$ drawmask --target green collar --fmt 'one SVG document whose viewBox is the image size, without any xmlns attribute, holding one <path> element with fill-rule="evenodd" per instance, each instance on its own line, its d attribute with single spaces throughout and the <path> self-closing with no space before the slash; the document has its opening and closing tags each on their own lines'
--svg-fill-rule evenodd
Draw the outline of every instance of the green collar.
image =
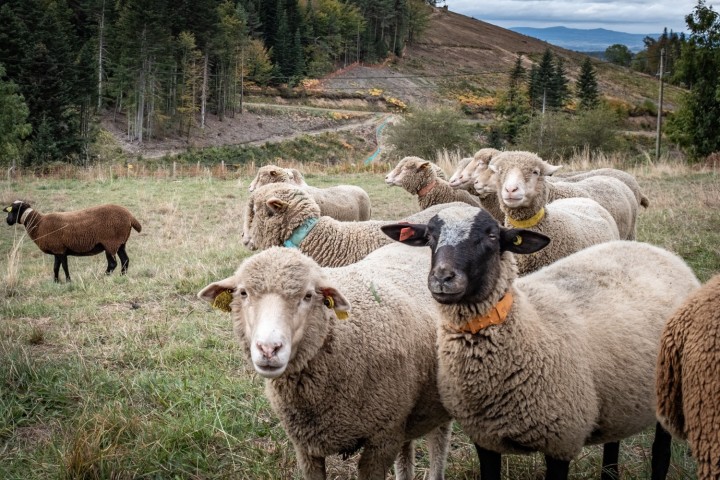
<svg viewBox="0 0 720 480">
<path fill-rule="evenodd" d="M 306 220 L 298 227 L 294 230 L 289 239 L 284 242 L 284 246 L 288 248 L 299 248 L 300 243 L 304 240 L 309 233 L 316 224 L 319 218 L 316 217 L 311 217 Z"/>
</svg>

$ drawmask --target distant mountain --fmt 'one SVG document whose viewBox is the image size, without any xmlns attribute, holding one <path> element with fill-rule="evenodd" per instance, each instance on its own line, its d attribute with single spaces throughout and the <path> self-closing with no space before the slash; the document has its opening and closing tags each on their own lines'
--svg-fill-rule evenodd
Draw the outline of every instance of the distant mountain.
<svg viewBox="0 0 720 480">
<path fill-rule="evenodd" d="M 518 27 L 509 28 L 513 31 L 542 40 L 554 45 L 567 49 L 582 52 L 590 52 L 603 51 L 612 44 L 621 44 L 626 46 L 633 52 L 638 52 L 646 48 L 643 41 L 646 36 L 658 38 L 661 34 L 633 34 L 603 29 L 576 29 L 557 26 L 546 28 Z"/>
</svg>

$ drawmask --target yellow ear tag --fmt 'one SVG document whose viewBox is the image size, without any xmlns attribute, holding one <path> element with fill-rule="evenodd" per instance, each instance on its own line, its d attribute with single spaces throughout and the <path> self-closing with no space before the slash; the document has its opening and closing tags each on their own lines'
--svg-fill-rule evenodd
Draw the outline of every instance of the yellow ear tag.
<svg viewBox="0 0 720 480">
<path fill-rule="evenodd" d="M 520 235 L 517 235 L 514 240 L 513 243 L 513 244 L 517 246 L 522 244 L 522 239 Z"/>
<path fill-rule="evenodd" d="M 344 320 L 348 318 L 348 314 L 347 312 L 334 309 L 334 300 L 331 296 L 327 295 L 324 299 L 324 305 L 331 309 L 333 309 L 336 315 L 339 320 Z"/>
<path fill-rule="evenodd" d="M 9 213 L 10 211 L 11 213 L 12 207 L 6 207 L 4 210 L 4 211 Z"/>
<path fill-rule="evenodd" d="M 230 304 L 233 298 L 231 290 L 226 289 L 222 292 L 216 296 L 212 304 L 212 307 L 220 310 L 226 312 L 231 312 Z"/>
</svg>

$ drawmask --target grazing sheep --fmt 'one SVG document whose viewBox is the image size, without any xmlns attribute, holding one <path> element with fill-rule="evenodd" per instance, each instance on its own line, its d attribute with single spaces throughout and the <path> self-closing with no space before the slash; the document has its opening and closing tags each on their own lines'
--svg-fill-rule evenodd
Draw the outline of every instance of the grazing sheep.
<svg viewBox="0 0 720 480">
<path fill-rule="evenodd" d="M 632 240 L 636 238 L 636 226 L 639 204 L 633 191 L 623 182 L 615 178 L 602 175 L 593 176 L 574 182 L 544 182 L 545 178 L 551 175 L 561 167 L 551 165 L 533 153 L 517 151 L 503 152 L 492 159 L 490 168 L 498 174 L 497 187 L 501 202 L 510 205 L 518 205 L 528 193 L 537 188 L 547 188 L 547 203 L 563 198 L 584 197 L 593 199 L 608 211 L 615 221 L 621 239 Z"/>
<path fill-rule="evenodd" d="M 257 189 L 252 195 L 254 216 L 248 227 L 248 233 L 244 235 L 243 241 L 249 249 L 265 249 L 275 246 L 284 246 L 298 249 L 325 267 L 337 267 L 357 262 L 371 252 L 392 242 L 380 229 L 380 226 L 396 222 L 384 221 L 340 222 L 327 216 L 322 216 L 318 205 L 306 191 L 288 184 L 270 184 Z M 426 222 L 436 213 L 448 205 L 442 204 L 412 215 L 402 220 L 410 222 Z"/>
<path fill-rule="evenodd" d="M 416 254 L 401 245 L 388 245 L 358 263 L 340 268 L 321 268 L 313 260 L 294 249 L 274 247 L 246 259 L 233 276 L 206 286 L 197 296 L 211 302 L 232 291 L 231 307 L 237 338 L 258 374 L 266 379 L 265 393 L 294 446 L 299 465 L 306 479 L 325 479 L 325 456 L 341 453 L 348 455 L 363 447 L 358 467 L 358 479 L 383 479 L 395 459 L 396 479 L 413 479 L 413 439 L 427 435 L 430 458 L 430 479 L 443 479 L 450 432 L 450 417 L 440 401 L 436 380 L 437 362 L 435 348 L 437 308 L 423 286 L 423 275 L 428 272 L 429 256 Z"/>
<path fill-rule="evenodd" d="M 255 177 L 249 185 L 249 191 L 252 192 L 257 188 L 264 185 L 272 183 L 289 183 L 304 187 L 308 186 L 304 179 L 303 175 L 296 169 L 292 168 L 284 168 L 273 165 L 266 165 L 259 168 Z"/>
<path fill-rule="evenodd" d="M 398 164 L 385 178 L 385 182 L 391 186 L 400 186 L 410 193 L 417 196 L 420 207 L 424 209 L 433 205 L 458 201 L 474 206 L 481 206 L 477 198 L 464 190 L 454 190 L 447 181 L 438 177 L 432 163 L 417 157 L 405 157 Z"/>
<path fill-rule="evenodd" d="M 698 465 L 697 475 L 700 480 L 720 480 L 720 273 L 687 298 L 685 302 L 668 320 L 661 338 L 657 369 L 658 374 L 656 387 L 658 399 L 657 417 L 666 429 L 679 438 L 688 440 L 692 454 Z"/>
<path fill-rule="evenodd" d="M 467 208 L 460 210 L 450 208 L 442 211 L 426 225 L 401 224 L 382 227 L 393 238 L 411 246 L 431 246 L 432 258 L 427 286 L 442 310 L 438 331 L 439 370 L 438 383 L 444 405 L 475 443 L 481 460 L 481 479 L 500 479 L 500 453 L 544 452 L 548 468 L 546 478 L 566 479 L 570 460 L 577 456 L 584 445 L 606 444 L 603 466 L 617 474 L 617 442 L 655 424 L 655 367 L 660 336 L 667 317 L 699 283 L 691 269 L 678 256 L 652 245 L 628 241 L 605 242 L 585 249 L 529 275 L 518 279 L 514 254 L 529 254 L 542 248 L 551 240 L 543 235 L 523 229 L 501 227 L 485 210 Z M 669 436 L 660 426 L 653 449 L 653 470 L 666 470 L 669 457 Z"/>
<path fill-rule="evenodd" d="M 59 283 L 59 271 L 61 264 L 67 281 L 71 281 L 67 260 L 67 256 L 90 256 L 104 251 L 108 262 L 106 274 L 110 274 L 117 266 L 115 255 L 119 256 L 121 263 L 121 273 L 125 274 L 129 265 L 129 259 L 124 248 L 133 227 L 137 232 L 141 232 L 141 225 L 127 209 L 121 206 L 108 204 L 71 212 L 41 214 L 24 201 L 16 201 L 4 210 L 9 213 L 6 220 L 9 225 L 17 223 L 24 225 L 29 236 L 44 253 L 54 255 L 54 281 Z"/>
</svg>

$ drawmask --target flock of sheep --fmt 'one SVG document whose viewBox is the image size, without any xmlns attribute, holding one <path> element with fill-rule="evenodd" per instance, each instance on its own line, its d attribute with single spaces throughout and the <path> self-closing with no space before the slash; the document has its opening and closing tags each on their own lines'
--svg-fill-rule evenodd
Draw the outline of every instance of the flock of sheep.
<svg viewBox="0 0 720 480">
<path fill-rule="evenodd" d="M 421 211 L 398 221 L 371 220 L 370 196 L 358 186 L 342 185 L 324 189 L 308 186 L 300 171 L 268 165 L 259 169 L 245 207 L 242 240 L 250 250 L 263 250 L 246 259 L 231 277 L 208 284 L 197 296 L 233 316 L 235 333 L 247 358 L 266 381 L 266 395 L 293 444 L 304 479 L 325 479 L 327 456 L 362 451 L 358 466 L 359 479 L 384 479 L 393 463 L 397 480 L 413 479 L 414 439 L 426 437 L 430 460 L 429 479 L 444 479 L 452 422 L 456 420 L 478 449 L 481 480 L 500 480 L 501 454 L 543 452 L 547 466 L 546 479 L 568 479 L 569 463 L 586 445 L 604 444 L 601 479 L 619 478 L 618 442 L 651 426 L 657 427 L 652 450 L 652 480 L 665 478 L 669 468 L 671 435 L 688 439 L 701 479 L 720 479 L 720 274 L 701 286 L 691 269 L 675 253 L 635 240 L 638 213 L 650 205 L 633 175 L 609 168 L 562 176 L 555 174 L 558 168 L 529 152 L 483 150 L 460 162 L 449 180 L 437 165 L 417 157 L 406 157 L 385 177 L 386 184 L 400 186 L 416 197 Z M 109 275 L 116 266 L 115 253 L 120 256 L 123 274 L 129 262 L 124 249 L 132 228 L 140 232 L 140 223 L 123 207 L 108 205 L 76 212 L 42 215 L 20 200 L 6 208 L 8 224 L 22 223 L 40 249 L 55 256 L 55 281 L 62 264 L 68 281 L 67 256 L 107 253 Z M 81 241 L 71 239 L 79 224 L 88 232 Z"/>
</svg>

